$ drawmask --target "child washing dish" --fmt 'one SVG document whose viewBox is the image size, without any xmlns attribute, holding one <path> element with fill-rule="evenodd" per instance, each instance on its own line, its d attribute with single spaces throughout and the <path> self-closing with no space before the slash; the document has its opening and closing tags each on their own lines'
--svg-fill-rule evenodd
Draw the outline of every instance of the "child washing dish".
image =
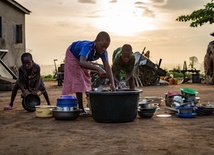
<svg viewBox="0 0 214 155">
<path fill-rule="evenodd" d="M 96 70 L 98 73 L 100 77 L 106 77 L 109 79 L 110 83 L 110 87 L 112 91 L 115 91 L 115 86 L 112 71 L 109 64 L 108 57 L 107 48 L 109 47 L 110 41 L 110 37 L 108 33 L 103 31 L 102 31 L 97 34 L 95 41 L 88 41 L 86 40 L 73 42 L 68 48 L 66 52 L 64 71 L 64 79 L 62 91 L 62 95 L 67 95 L 75 93 L 78 101 L 78 105 L 79 109 L 82 109 L 83 111 L 80 115 L 80 116 L 87 115 L 87 114 L 84 110 L 83 103 L 83 94 L 87 91 L 91 90 L 91 83 L 90 70 Z M 104 66 L 104 69 L 94 65 L 90 62 L 98 60 L 100 57 L 102 61 Z"/>
<path fill-rule="evenodd" d="M 130 89 L 135 89 L 135 83 L 133 74 L 135 62 L 135 58 L 132 51 L 132 46 L 128 44 L 125 44 L 121 47 L 117 48 L 114 52 L 112 58 L 113 58 L 112 62 L 113 60 L 112 70 L 114 77 L 115 82 L 118 87 L 118 88 L 122 89 L 126 88 L 127 81 Z"/>
<path fill-rule="evenodd" d="M 40 73 L 40 66 L 34 62 L 31 54 L 29 53 L 23 53 L 21 57 L 22 66 L 20 67 L 19 68 L 19 75 L 18 79 L 15 84 L 12 91 L 10 104 L 4 107 L 4 110 L 12 110 L 15 98 L 19 89 L 21 89 L 22 92 L 21 97 L 25 98 L 28 93 L 34 94 L 37 94 L 39 90 L 40 91 L 41 91 L 44 96 L 46 100 L 48 105 L 50 105 L 50 103 L 48 95 L 41 76 Z"/>
</svg>

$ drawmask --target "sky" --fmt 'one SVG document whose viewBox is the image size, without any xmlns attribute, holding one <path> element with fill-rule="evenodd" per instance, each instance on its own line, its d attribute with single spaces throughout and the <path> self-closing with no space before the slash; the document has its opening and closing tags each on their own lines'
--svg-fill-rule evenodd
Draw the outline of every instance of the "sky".
<svg viewBox="0 0 214 155">
<path fill-rule="evenodd" d="M 190 22 L 180 22 L 176 21 L 176 18 L 181 15 L 186 15 L 191 13 L 195 10 L 203 8 L 204 5 L 212 0 L 126 0 L 47 0 L 43 1 L 39 0 L 15 0 L 19 3 L 31 11 L 30 15 L 26 15 L 26 49 L 31 52 L 34 58 L 34 61 L 41 65 L 49 65 L 54 64 L 54 59 L 58 59 L 57 63 L 63 62 L 65 55 L 66 48 L 74 41 L 81 40 L 88 40 L 93 41 L 98 33 L 102 31 L 108 32 L 111 38 L 111 43 L 108 49 L 109 60 L 111 65 L 112 54 L 115 49 L 122 46 L 124 44 L 131 44 L 134 52 L 139 51 L 141 53 L 144 47 L 150 51 L 150 58 L 154 63 L 158 63 L 160 58 L 162 59 L 161 67 L 169 69 L 179 65 L 182 66 L 185 60 L 189 64 L 189 57 L 196 56 L 198 59 L 198 70 L 202 66 L 208 43 L 214 39 L 210 34 L 210 33 L 214 31 L 213 27 L 214 25 L 206 24 L 200 27 L 194 28 L 189 26 Z"/>
</svg>

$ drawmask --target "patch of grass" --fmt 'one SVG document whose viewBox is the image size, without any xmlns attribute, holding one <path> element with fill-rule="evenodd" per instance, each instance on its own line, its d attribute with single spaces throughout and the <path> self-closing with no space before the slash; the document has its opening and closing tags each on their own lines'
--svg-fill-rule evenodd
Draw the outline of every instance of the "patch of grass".
<svg viewBox="0 0 214 155">
<path fill-rule="evenodd" d="M 44 81 L 51 81 L 55 80 L 53 76 L 54 75 L 48 74 L 50 75 L 43 75 L 42 78 Z"/>
</svg>

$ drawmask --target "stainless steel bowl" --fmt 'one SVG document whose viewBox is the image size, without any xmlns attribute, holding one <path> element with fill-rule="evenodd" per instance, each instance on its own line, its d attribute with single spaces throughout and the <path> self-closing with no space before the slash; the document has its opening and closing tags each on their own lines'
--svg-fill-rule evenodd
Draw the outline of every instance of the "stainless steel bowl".
<svg viewBox="0 0 214 155">
<path fill-rule="evenodd" d="M 138 115 L 142 118 L 152 118 L 154 114 L 155 113 L 146 112 L 142 111 L 138 111 Z"/>
<path fill-rule="evenodd" d="M 57 109 L 53 109 L 52 111 L 53 117 L 57 120 L 76 120 L 79 116 L 79 115 L 82 110 L 78 109 L 70 111 L 58 111 Z"/>
</svg>

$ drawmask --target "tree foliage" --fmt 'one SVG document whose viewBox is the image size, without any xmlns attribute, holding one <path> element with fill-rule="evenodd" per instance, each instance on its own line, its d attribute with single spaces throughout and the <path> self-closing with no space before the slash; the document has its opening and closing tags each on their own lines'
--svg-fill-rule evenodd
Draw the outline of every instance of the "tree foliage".
<svg viewBox="0 0 214 155">
<path fill-rule="evenodd" d="M 189 15 L 182 15 L 177 18 L 176 21 L 184 22 L 191 21 L 190 26 L 190 27 L 194 27 L 201 26 L 206 23 L 213 24 L 214 22 L 214 0 L 211 0 L 211 2 L 206 4 L 203 9 L 196 10 L 194 11 Z"/>
<path fill-rule="evenodd" d="M 198 61 L 198 58 L 195 56 L 193 56 L 189 58 L 190 62 L 189 67 L 190 65 L 191 69 L 194 69 L 195 63 L 199 62 Z"/>
</svg>

